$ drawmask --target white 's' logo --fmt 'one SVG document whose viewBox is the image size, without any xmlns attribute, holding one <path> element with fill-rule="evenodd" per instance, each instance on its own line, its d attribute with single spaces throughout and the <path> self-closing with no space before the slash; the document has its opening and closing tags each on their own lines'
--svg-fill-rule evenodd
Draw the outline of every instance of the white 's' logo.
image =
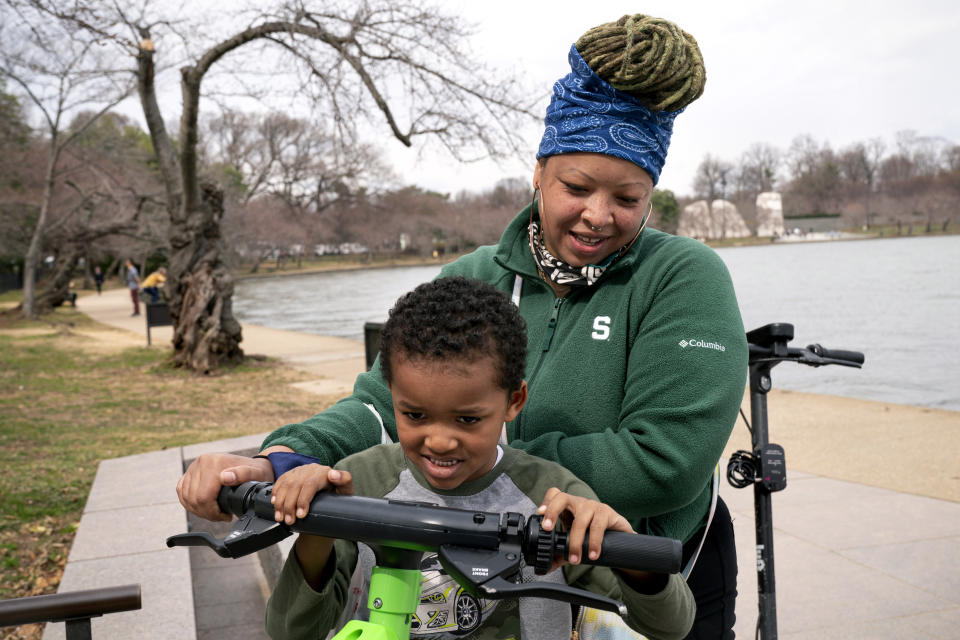
<svg viewBox="0 0 960 640">
<path fill-rule="evenodd" d="M 610 333 L 610 326 L 611 318 L 608 316 L 598 316 L 594 318 L 592 338 L 596 340 L 608 340 Z"/>
</svg>

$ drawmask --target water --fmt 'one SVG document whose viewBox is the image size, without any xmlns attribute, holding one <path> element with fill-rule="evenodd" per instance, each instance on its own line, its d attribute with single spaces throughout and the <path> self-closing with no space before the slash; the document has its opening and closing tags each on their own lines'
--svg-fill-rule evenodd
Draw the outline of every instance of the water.
<svg viewBox="0 0 960 640">
<path fill-rule="evenodd" d="M 233 306 L 236 316 L 242 321 L 275 328 L 363 340 L 363 324 L 368 321 L 383 322 L 398 296 L 433 278 L 440 272 L 440 265 L 367 269 L 299 275 L 279 278 L 259 278 L 242 280 L 236 283 Z"/>
<path fill-rule="evenodd" d="M 794 347 L 817 342 L 825 347 L 865 352 L 866 362 L 861 370 L 835 366 L 814 368 L 785 363 L 773 369 L 773 387 L 956 410 L 960 410 L 960 236 L 790 244 L 718 249 L 731 272 L 747 330 L 773 322 L 787 322 L 795 325 Z M 363 340 L 363 322 L 384 320 L 396 297 L 438 274 L 440 266 L 429 266 L 333 272 L 280 278 L 249 279 L 237 283 L 234 308 L 240 320 L 272 327 Z"/>
<path fill-rule="evenodd" d="M 816 342 L 826 347 L 864 352 L 866 365 L 860 370 L 836 366 L 815 368 L 783 363 L 773 370 L 774 387 L 957 410 L 960 406 L 960 236 L 795 244 L 722 249 L 718 252 L 730 269 L 747 330 L 772 322 L 789 322 L 795 326 L 794 347 Z"/>
</svg>

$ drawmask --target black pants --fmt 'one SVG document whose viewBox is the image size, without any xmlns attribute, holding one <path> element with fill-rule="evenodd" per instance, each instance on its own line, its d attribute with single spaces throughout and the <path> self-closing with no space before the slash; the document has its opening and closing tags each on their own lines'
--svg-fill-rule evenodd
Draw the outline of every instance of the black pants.
<svg viewBox="0 0 960 640">
<path fill-rule="evenodd" d="M 734 638 L 735 606 L 737 591 L 737 563 L 732 520 L 728 509 L 722 499 L 718 499 L 715 514 L 699 557 L 687 581 L 696 601 L 697 611 L 694 625 L 686 640 L 728 640 Z M 683 565 L 695 553 L 703 534 L 701 530 L 683 546 Z"/>
</svg>

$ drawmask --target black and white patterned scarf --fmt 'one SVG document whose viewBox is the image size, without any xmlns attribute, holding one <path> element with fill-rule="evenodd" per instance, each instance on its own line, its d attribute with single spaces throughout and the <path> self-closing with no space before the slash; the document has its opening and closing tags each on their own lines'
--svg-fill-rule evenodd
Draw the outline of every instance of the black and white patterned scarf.
<svg viewBox="0 0 960 640">
<path fill-rule="evenodd" d="M 607 268 L 621 256 L 628 251 L 637 239 L 645 226 L 649 216 L 649 212 L 643 219 L 637 233 L 632 240 L 616 252 L 597 265 L 586 265 L 582 267 L 575 267 L 552 255 L 546 247 L 538 219 L 534 219 L 531 211 L 531 218 L 528 229 L 529 243 L 535 261 L 540 271 L 546 279 L 564 286 L 591 286 L 597 282 Z"/>
<path fill-rule="evenodd" d="M 558 284 L 568 286 L 590 286 L 594 284 L 613 260 L 608 258 L 602 265 L 588 265 L 581 267 L 575 267 L 555 257 L 547 250 L 537 221 L 531 221 L 529 227 L 530 246 L 537 265 L 544 277 Z M 619 251 L 613 257 L 619 256 Z"/>
</svg>

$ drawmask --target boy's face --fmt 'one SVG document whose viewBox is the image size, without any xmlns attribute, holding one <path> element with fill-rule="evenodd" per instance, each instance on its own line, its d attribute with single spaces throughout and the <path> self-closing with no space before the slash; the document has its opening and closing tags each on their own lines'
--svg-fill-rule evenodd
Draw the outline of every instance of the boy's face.
<svg viewBox="0 0 960 640">
<path fill-rule="evenodd" d="M 415 360 L 395 356 L 397 361 L 391 362 L 392 376 L 391 390 L 400 444 L 405 454 L 423 473 L 432 486 L 441 489 L 453 489 L 465 482 L 480 477 L 494 467 L 497 455 L 496 448 L 503 424 L 514 419 L 526 401 L 526 382 L 515 392 L 507 392 L 497 384 L 493 358 L 485 357 L 475 361 L 457 360 L 446 362 Z"/>
</svg>

